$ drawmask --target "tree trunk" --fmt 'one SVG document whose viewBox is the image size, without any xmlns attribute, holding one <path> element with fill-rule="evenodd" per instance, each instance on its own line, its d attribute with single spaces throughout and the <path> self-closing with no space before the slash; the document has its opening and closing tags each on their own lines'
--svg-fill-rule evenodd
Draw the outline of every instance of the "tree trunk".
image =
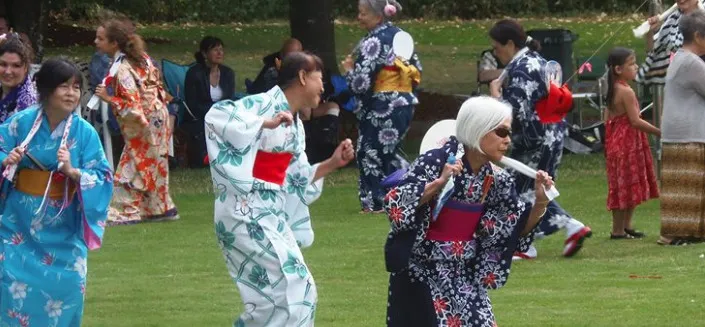
<svg viewBox="0 0 705 327">
<path fill-rule="evenodd" d="M 289 0 L 290 8 L 290 22 L 291 36 L 301 41 L 305 50 L 312 52 L 319 56 L 324 62 L 325 67 L 333 74 L 339 74 L 338 61 L 335 50 L 335 41 L 334 18 L 332 12 L 333 0 Z"/>
<path fill-rule="evenodd" d="M 35 52 L 35 62 L 41 62 L 44 50 L 43 43 L 44 35 L 46 34 L 48 13 L 48 9 L 50 5 L 50 1 L 34 0 L 14 0 L 10 1 L 4 0 L 8 19 L 16 32 L 22 32 L 27 34 L 32 42 L 33 48 Z"/>
</svg>

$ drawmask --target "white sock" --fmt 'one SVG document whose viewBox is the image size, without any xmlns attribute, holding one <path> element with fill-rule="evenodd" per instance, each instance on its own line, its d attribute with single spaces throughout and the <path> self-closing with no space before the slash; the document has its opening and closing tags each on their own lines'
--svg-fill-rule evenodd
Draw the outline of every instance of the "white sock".
<svg viewBox="0 0 705 327">
<path fill-rule="evenodd" d="M 573 218 L 571 218 L 566 224 L 565 226 L 567 237 L 569 237 L 580 231 L 585 225 L 581 222 Z"/>
</svg>

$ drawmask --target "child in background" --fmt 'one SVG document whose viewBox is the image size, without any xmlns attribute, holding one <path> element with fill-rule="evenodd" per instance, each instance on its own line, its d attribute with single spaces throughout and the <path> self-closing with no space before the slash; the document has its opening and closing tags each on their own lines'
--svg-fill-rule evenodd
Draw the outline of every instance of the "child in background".
<svg viewBox="0 0 705 327">
<path fill-rule="evenodd" d="M 638 68 L 634 50 L 618 47 L 610 51 L 607 63 L 608 67 L 608 86 L 607 101 L 608 109 L 605 116 L 605 155 L 609 190 L 607 200 L 607 209 L 612 211 L 613 221 L 611 239 L 626 239 L 641 238 L 645 236 L 642 232 L 637 231 L 632 228 L 632 218 L 635 207 L 641 203 L 659 196 L 652 155 L 648 139 L 646 133 L 660 136 L 660 130 L 641 118 L 638 102 L 635 93 L 628 83 L 636 78 Z"/>
</svg>

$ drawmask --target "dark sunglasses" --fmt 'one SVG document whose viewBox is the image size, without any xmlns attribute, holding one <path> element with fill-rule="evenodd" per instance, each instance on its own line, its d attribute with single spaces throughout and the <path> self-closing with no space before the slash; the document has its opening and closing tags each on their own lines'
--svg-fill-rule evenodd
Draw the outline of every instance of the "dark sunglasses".
<svg viewBox="0 0 705 327">
<path fill-rule="evenodd" d="M 512 131 L 510 129 L 502 127 L 501 127 L 494 129 L 494 132 L 497 136 L 501 138 L 505 138 L 512 135 Z"/>
</svg>

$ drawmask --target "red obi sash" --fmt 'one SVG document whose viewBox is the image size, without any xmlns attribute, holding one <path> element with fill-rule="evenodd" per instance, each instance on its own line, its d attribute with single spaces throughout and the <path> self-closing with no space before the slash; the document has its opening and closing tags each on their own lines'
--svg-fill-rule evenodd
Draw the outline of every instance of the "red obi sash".
<svg viewBox="0 0 705 327">
<path fill-rule="evenodd" d="M 464 203 L 452 200 L 448 200 L 442 208 L 436 221 L 431 223 L 426 234 L 426 239 L 436 241 L 468 241 L 472 240 L 475 231 L 480 221 L 483 211 L 484 205 L 476 203 Z"/>
<path fill-rule="evenodd" d="M 293 156 L 293 153 L 284 152 L 276 153 L 261 151 L 261 150 L 257 152 L 253 169 L 253 177 L 261 180 L 279 185 L 283 185 L 286 177 L 286 172 Z"/>
</svg>

